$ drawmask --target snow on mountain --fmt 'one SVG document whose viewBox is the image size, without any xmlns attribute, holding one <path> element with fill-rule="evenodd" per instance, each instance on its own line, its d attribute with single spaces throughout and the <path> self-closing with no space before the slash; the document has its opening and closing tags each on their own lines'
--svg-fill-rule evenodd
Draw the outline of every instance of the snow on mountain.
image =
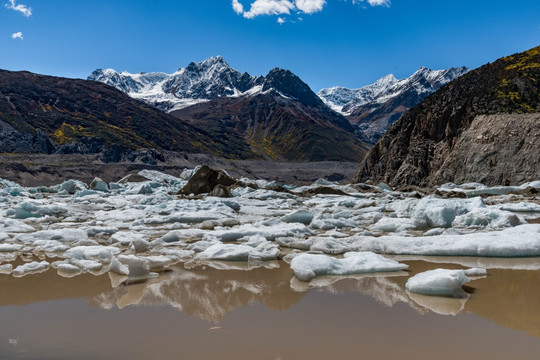
<svg viewBox="0 0 540 360">
<path fill-rule="evenodd" d="M 371 103 L 376 103 L 381 104 L 409 90 L 413 90 L 420 95 L 430 94 L 437 90 L 442 86 L 469 71 L 467 67 L 455 68 L 451 68 L 447 70 L 432 70 L 425 67 L 422 67 L 408 78 L 398 80 L 391 74 L 382 77 L 373 84 L 357 89 L 351 89 L 340 87 L 327 88 L 319 91 L 317 95 L 322 99 L 324 103 L 336 111 L 344 115 L 349 115 L 358 107 Z"/>
<path fill-rule="evenodd" d="M 379 94 L 384 92 L 399 81 L 391 74 L 389 74 L 379 79 L 373 84 L 357 89 L 350 89 L 342 87 L 336 87 L 323 89 L 317 94 L 323 101 L 327 105 L 337 112 L 343 113 L 342 110 L 347 104 L 352 103 L 365 104 L 375 100 Z"/>
<path fill-rule="evenodd" d="M 186 68 L 181 68 L 173 74 L 159 73 L 143 73 L 133 74 L 126 72 L 119 73 L 112 69 L 97 69 L 89 76 L 88 80 L 100 81 L 112 86 L 134 98 L 143 101 L 164 111 L 169 112 L 224 96 L 236 96 L 252 89 L 258 85 L 262 85 L 263 77 L 254 77 L 246 73 L 241 73 L 229 66 L 221 56 L 210 58 L 198 63 L 191 62 Z"/>
</svg>

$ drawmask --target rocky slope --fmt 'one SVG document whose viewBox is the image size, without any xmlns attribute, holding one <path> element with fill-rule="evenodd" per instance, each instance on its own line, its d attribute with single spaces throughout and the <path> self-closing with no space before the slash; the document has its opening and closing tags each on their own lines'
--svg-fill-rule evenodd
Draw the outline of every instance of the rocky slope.
<svg viewBox="0 0 540 360">
<path fill-rule="evenodd" d="M 514 184 L 532 180 L 540 179 L 540 163 L 538 155 L 540 151 L 540 46 L 528 51 L 503 58 L 472 71 L 445 86 L 427 98 L 418 106 L 410 110 L 395 123 L 369 152 L 363 161 L 354 181 L 383 181 L 393 185 L 413 184 L 422 186 L 439 184 L 447 182 L 479 182 L 490 185 L 508 183 Z"/>
<path fill-rule="evenodd" d="M 382 77 L 373 84 L 357 89 L 349 89 L 341 87 L 323 89 L 317 94 L 326 104 L 336 111 L 344 115 L 355 127 L 358 136 L 372 144 L 373 144 L 383 135 L 387 128 L 409 109 L 415 106 L 425 98 L 445 84 L 455 79 L 469 71 L 467 67 L 452 68 L 445 70 L 433 70 L 422 67 L 408 78 L 398 80 L 392 74 Z"/>
<path fill-rule="evenodd" d="M 191 152 L 205 152 L 222 155 L 225 151 L 227 145 L 188 124 L 138 101 L 107 85 L 92 81 L 61 78 L 34 74 L 27 72 L 13 72 L 0 70 L 0 153 L 96 153 L 105 152 L 104 159 L 114 161 L 126 156 L 139 156 L 130 152 L 142 148 Z"/>
<path fill-rule="evenodd" d="M 271 160 L 320 161 L 326 160 L 345 161 L 360 160 L 367 150 L 367 145 L 356 137 L 352 126 L 344 117 L 327 107 L 311 89 L 296 76 L 289 71 L 274 68 L 263 80 L 261 84 L 239 97 L 222 97 L 186 108 L 170 112 L 171 114 L 187 121 L 214 136 L 224 139 L 236 151 L 249 151 Z"/>
</svg>

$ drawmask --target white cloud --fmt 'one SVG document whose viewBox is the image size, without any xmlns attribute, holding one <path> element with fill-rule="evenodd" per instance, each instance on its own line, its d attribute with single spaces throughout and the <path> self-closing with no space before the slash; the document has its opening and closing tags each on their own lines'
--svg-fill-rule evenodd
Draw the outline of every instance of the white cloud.
<svg viewBox="0 0 540 360">
<path fill-rule="evenodd" d="M 352 4 L 356 4 L 367 1 L 371 6 L 384 6 L 389 7 L 391 4 L 391 0 L 352 0 Z"/>
<path fill-rule="evenodd" d="M 242 4 L 237 0 L 232 0 L 232 6 L 234 11 L 239 15 L 244 13 L 244 9 Z"/>
<path fill-rule="evenodd" d="M 252 3 L 249 11 L 243 13 L 243 16 L 250 19 L 262 15 L 273 15 L 290 14 L 290 11 L 295 9 L 295 5 L 288 0 L 257 0 Z"/>
<path fill-rule="evenodd" d="M 244 5 L 238 0 L 232 0 L 232 5 L 233 9 L 237 14 L 249 19 L 264 15 L 275 15 L 279 16 L 277 22 L 282 25 L 286 20 L 282 15 L 290 15 L 292 11 L 296 12 L 298 16 L 300 13 L 313 14 L 322 11 L 328 0 L 256 0 L 251 2 L 249 11 L 244 11 Z M 389 7 L 391 3 L 391 0 L 350 0 L 354 4 L 364 3 L 366 2 L 372 6 L 384 6 Z"/>
<path fill-rule="evenodd" d="M 385 6 L 389 7 L 391 3 L 391 1 L 389 0 L 368 0 L 368 3 L 372 6 Z"/>
<path fill-rule="evenodd" d="M 20 12 L 25 16 L 28 17 L 32 15 L 32 9 L 29 7 L 25 5 L 21 4 L 16 4 L 16 0 L 9 0 L 9 3 L 5 4 L 6 8 Z"/>
<path fill-rule="evenodd" d="M 23 40 L 23 36 L 22 32 L 18 32 L 14 33 L 11 35 L 12 39 L 19 39 Z"/>
<path fill-rule="evenodd" d="M 326 3 L 326 1 L 324 0 L 296 0 L 295 2 L 298 9 L 303 12 L 309 14 L 315 13 L 321 11 Z"/>
</svg>

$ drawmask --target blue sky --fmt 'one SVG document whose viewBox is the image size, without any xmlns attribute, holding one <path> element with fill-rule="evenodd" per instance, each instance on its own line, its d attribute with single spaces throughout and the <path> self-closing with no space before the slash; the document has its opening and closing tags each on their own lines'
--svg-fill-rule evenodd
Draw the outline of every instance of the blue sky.
<svg viewBox="0 0 540 360">
<path fill-rule="evenodd" d="M 0 0 L 0 68 L 11 70 L 25 70 L 52 75 L 84 78 L 96 68 L 112 68 L 131 72 L 154 71 L 172 72 L 192 61 L 199 61 L 211 56 L 222 55 L 233 68 L 255 75 L 264 75 L 274 67 L 290 69 L 317 91 L 321 88 L 339 85 L 354 88 L 368 84 L 391 72 L 399 78 L 407 77 L 422 65 L 435 69 L 466 65 L 473 68 L 507 55 L 540 45 L 540 0 L 429 0 L 195 0 Z"/>
</svg>

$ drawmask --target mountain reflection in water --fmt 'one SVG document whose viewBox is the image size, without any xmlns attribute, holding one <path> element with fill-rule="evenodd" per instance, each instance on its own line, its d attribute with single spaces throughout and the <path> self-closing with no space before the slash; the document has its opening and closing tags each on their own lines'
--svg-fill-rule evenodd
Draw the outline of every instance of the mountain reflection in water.
<svg viewBox="0 0 540 360">
<path fill-rule="evenodd" d="M 453 268 L 462 267 L 437 258 L 437 263 L 422 261 L 408 261 L 410 272 L 359 275 L 347 277 L 319 277 L 308 283 L 298 281 L 288 266 L 278 262 L 267 263 L 265 267 L 251 268 L 239 263 L 211 263 L 190 268 L 180 264 L 156 278 L 140 283 L 125 285 L 107 275 L 95 276 L 87 274 L 74 278 L 62 278 L 53 271 L 17 279 L 10 276 L 0 276 L 0 286 L 3 290 L 0 296 L 0 306 L 19 305 L 62 299 L 85 298 L 94 307 L 105 309 L 122 309 L 129 306 L 171 306 L 189 315 L 216 323 L 221 322 L 226 315 L 238 308 L 254 304 L 264 305 L 274 311 L 287 310 L 297 303 L 310 291 L 317 291 L 336 294 L 357 293 L 371 297 L 384 306 L 390 307 L 403 302 L 420 314 L 432 312 L 443 315 L 455 315 L 461 313 L 472 313 L 492 320 L 503 326 L 523 331 L 540 338 L 540 308 L 537 303 L 540 298 L 540 271 L 498 269 L 497 266 L 505 267 L 504 259 L 498 266 L 496 260 L 491 260 L 493 269 L 488 269 L 488 276 L 472 281 L 467 289 L 471 294 L 462 299 L 427 296 L 407 293 L 405 283 L 411 275 L 438 267 Z M 524 259 L 525 263 L 530 263 L 531 259 Z"/>
</svg>

